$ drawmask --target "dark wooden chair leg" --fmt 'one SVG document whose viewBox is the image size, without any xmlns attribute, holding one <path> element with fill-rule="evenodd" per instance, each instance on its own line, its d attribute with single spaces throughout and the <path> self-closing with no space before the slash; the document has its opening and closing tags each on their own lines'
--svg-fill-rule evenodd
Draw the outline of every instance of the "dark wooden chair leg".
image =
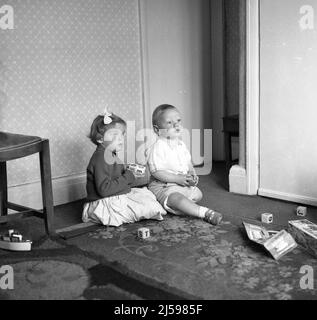
<svg viewBox="0 0 317 320">
<path fill-rule="evenodd" d="M 54 222 L 54 218 L 53 195 L 52 186 L 51 173 L 50 152 L 49 145 L 49 141 L 45 139 L 42 143 L 42 150 L 39 155 L 40 159 L 41 179 L 42 188 L 43 208 L 43 212 L 45 215 L 45 224 L 46 232 L 50 235 L 55 235 Z"/>
<path fill-rule="evenodd" d="M 0 162 L 0 202 L 1 200 L 0 208 L 1 208 L 0 212 L 0 216 L 5 216 L 8 214 L 7 201 L 8 203 L 7 184 L 7 169 L 6 162 Z"/>
</svg>

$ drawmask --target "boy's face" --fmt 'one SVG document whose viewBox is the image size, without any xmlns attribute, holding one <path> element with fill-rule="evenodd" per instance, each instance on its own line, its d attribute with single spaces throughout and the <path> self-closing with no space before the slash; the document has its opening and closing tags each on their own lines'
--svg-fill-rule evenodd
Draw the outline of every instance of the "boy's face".
<svg viewBox="0 0 317 320">
<path fill-rule="evenodd" d="M 179 138 L 181 136 L 183 127 L 182 128 L 181 120 L 181 116 L 179 112 L 175 109 L 169 109 L 171 110 L 166 110 L 160 117 L 158 121 L 157 127 L 155 131 L 159 134 L 158 135 L 166 138 L 173 139 Z"/>
</svg>

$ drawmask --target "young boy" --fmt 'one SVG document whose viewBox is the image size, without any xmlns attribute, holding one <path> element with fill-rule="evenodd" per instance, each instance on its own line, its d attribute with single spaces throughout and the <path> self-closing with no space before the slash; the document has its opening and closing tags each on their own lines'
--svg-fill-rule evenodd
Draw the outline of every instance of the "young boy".
<svg viewBox="0 0 317 320">
<path fill-rule="evenodd" d="M 157 141 L 148 149 L 148 164 L 151 175 L 151 180 L 148 188 L 154 193 L 158 200 L 167 211 L 177 215 L 187 215 L 201 218 L 214 225 L 218 225 L 222 219 L 221 214 L 208 208 L 195 204 L 202 199 L 202 193 L 197 186 L 198 182 L 198 178 L 191 162 L 191 156 L 184 142 L 180 140 L 182 131 L 181 116 L 177 108 L 171 105 L 161 105 L 154 110 L 152 117 L 152 122 L 154 130 L 158 137 Z"/>
</svg>

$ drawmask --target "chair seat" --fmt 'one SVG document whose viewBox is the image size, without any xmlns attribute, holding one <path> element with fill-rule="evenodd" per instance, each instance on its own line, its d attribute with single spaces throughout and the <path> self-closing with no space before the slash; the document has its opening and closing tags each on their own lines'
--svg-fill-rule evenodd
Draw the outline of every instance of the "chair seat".
<svg viewBox="0 0 317 320">
<path fill-rule="evenodd" d="M 4 132 L 0 132 L 0 152 L 8 151 L 12 149 L 18 148 L 30 145 L 31 144 L 42 141 L 41 137 L 16 134 L 8 133 Z"/>
</svg>

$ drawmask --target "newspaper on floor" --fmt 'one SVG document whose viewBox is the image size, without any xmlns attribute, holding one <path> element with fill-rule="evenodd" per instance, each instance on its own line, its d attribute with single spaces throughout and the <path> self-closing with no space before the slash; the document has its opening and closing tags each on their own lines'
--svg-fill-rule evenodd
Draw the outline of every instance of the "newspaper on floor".
<svg viewBox="0 0 317 320">
<path fill-rule="evenodd" d="M 243 222 L 244 226 L 246 230 L 248 236 L 250 240 L 264 246 L 265 249 L 270 252 L 270 253 L 276 261 L 277 260 L 298 246 L 294 239 L 289 233 L 284 230 L 278 231 L 270 231 L 261 226 L 247 223 Z"/>
</svg>

